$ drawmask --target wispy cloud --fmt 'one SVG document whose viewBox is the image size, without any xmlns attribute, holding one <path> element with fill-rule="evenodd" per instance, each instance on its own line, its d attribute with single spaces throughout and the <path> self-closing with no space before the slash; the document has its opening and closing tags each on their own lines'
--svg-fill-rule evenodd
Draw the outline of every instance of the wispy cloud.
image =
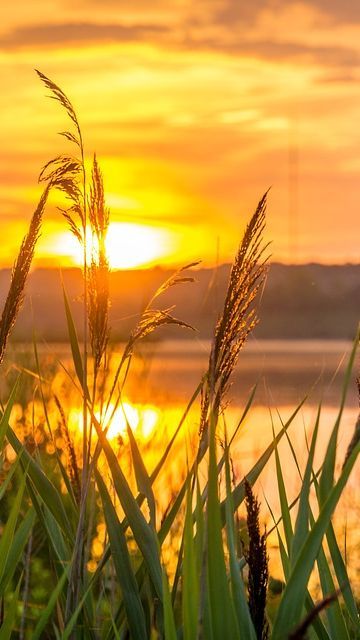
<svg viewBox="0 0 360 640">
<path fill-rule="evenodd" d="M 116 23 L 100 24 L 93 22 L 64 22 L 62 23 L 40 24 L 19 27 L 0 37 L 0 49 L 7 50 L 34 48 L 42 48 L 65 47 L 70 45 L 85 46 L 104 43 L 116 43 L 120 45 L 126 43 L 149 42 L 161 47 L 190 52 L 207 51 L 245 57 L 251 57 L 273 61 L 292 61 L 301 60 L 335 68 L 345 67 L 349 68 L 359 66 L 359 51 L 350 47 L 315 45 L 285 40 L 259 39 L 248 35 L 245 31 L 240 34 L 236 29 L 231 31 L 218 31 L 210 36 L 206 36 L 206 29 L 198 28 L 193 32 L 185 28 L 171 29 L 161 24 L 122 24 Z"/>
<path fill-rule="evenodd" d="M 19 27 L 0 37 L 0 48 L 5 49 L 21 49 L 29 47 L 47 47 L 71 44 L 86 44 L 108 42 L 137 42 L 160 37 L 167 33 L 168 29 L 164 26 L 153 24 L 128 25 L 116 24 L 100 24 L 89 22 L 67 22 L 63 23 L 39 24 Z"/>
</svg>

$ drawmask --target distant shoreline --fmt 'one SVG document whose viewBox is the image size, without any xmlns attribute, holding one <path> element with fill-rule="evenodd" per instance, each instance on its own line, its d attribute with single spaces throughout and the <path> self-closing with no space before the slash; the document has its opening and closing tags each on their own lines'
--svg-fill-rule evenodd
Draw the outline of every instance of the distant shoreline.
<svg viewBox="0 0 360 640">
<path fill-rule="evenodd" d="M 301 265 L 288 265 L 272 263 L 265 287 L 260 298 L 258 313 L 260 321 L 253 334 L 259 339 L 304 340 L 354 340 L 360 317 L 360 264 L 328 265 L 313 263 Z M 200 268 L 184 273 L 196 280 L 171 288 L 155 302 L 160 308 L 175 307 L 174 314 L 197 329 L 196 336 L 202 340 L 210 339 L 222 305 L 228 279 L 230 265 L 226 264 L 215 269 Z M 38 337 L 52 343 L 68 340 L 59 269 L 35 269 L 30 275 L 27 286 L 25 301 L 13 335 L 13 341 L 24 342 L 31 340 L 34 326 Z M 152 269 L 113 271 L 110 278 L 111 307 L 109 311 L 113 342 L 126 341 L 140 316 L 141 312 L 158 288 L 174 271 L 160 266 Z M 82 278 L 80 269 L 72 268 L 61 272 L 76 325 L 81 339 L 82 315 Z M 171 327 L 156 333 L 155 339 L 188 339 L 188 330 Z M 5 300 L 11 271 L 2 269 L 0 273 L 0 305 Z"/>
</svg>

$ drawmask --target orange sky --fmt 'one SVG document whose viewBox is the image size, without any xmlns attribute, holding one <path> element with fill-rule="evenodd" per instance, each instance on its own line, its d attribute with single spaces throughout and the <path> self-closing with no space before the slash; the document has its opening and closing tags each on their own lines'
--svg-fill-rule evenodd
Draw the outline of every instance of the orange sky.
<svg viewBox="0 0 360 640">
<path fill-rule="evenodd" d="M 200 258 L 207 262 L 231 259 L 245 223 L 262 193 L 272 184 L 268 215 L 268 239 L 272 240 L 273 259 L 287 261 L 357 262 L 360 258 L 359 223 L 360 177 L 360 5 L 350 0 L 317 0 L 312 2 L 216 0 L 175 0 L 170 1 L 68 0 L 20 0 L 0 9 L 1 119 L 0 185 L 2 234 L 8 240 L 1 253 L 1 267 L 12 262 L 40 192 L 36 179 L 42 165 L 51 157 L 70 148 L 55 132 L 64 130 L 67 121 L 58 105 L 44 97 L 45 91 L 32 69 L 36 66 L 64 89 L 78 111 L 89 156 L 96 150 L 104 173 L 105 185 L 114 223 L 138 224 L 148 228 L 159 230 L 159 261 L 172 264 Z M 59 264 L 59 257 L 50 257 L 54 252 L 72 255 L 54 194 L 47 212 L 36 264 Z"/>
</svg>

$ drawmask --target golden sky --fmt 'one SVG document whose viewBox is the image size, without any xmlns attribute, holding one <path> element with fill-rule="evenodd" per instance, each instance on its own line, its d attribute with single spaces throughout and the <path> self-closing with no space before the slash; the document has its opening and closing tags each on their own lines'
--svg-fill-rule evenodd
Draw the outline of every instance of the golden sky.
<svg viewBox="0 0 360 640">
<path fill-rule="evenodd" d="M 0 8 L 1 119 L 0 181 L 2 244 L 0 266 L 11 264 L 40 193 L 36 177 L 47 159 L 70 149 L 57 133 L 68 124 L 58 104 L 48 99 L 33 69 L 37 68 L 58 83 L 70 97 L 78 113 L 89 158 L 95 149 L 104 174 L 105 186 L 114 226 L 113 245 L 123 232 L 129 248 L 137 225 L 142 225 L 143 248 L 152 242 L 159 256 L 146 256 L 143 262 L 181 263 L 200 258 L 207 264 L 231 259 L 247 219 L 264 191 L 270 186 L 267 236 L 272 242 L 273 259 L 284 261 L 358 262 L 360 258 L 359 225 L 360 176 L 360 3 L 349 0 L 280 1 L 202 0 L 162 0 L 123 2 L 116 0 L 18 0 Z M 36 263 L 55 265 L 74 254 L 63 220 L 56 209 L 57 197 L 54 193 L 47 211 Z"/>
</svg>

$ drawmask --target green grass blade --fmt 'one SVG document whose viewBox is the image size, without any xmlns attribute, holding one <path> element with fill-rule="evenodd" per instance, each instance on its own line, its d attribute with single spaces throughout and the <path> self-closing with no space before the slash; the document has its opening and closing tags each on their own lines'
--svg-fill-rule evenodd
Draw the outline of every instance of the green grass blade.
<svg viewBox="0 0 360 640">
<path fill-rule="evenodd" d="M 146 636 L 146 626 L 144 610 L 141 601 L 137 583 L 132 568 L 126 540 L 122 525 L 119 520 L 105 485 L 99 473 L 97 471 L 96 479 L 103 505 L 106 524 L 110 542 L 110 546 L 117 577 L 121 588 L 129 629 L 133 640 L 143 640 Z"/>
<path fill-rule="evenodd" d="M 359 615 L 357 607 L 344 561 L 337 541 L 332 523 L 330 523 L 326 536 L 330 554 L 338 584 L 342 591 L 342 595 L 344 599 L 347 609 L 349 615 L 355 628 L 356 628 L 359 623 Z M 315 474 L 313 479 L 317 497 L 319 502 L 319 485 Z"/>
<path fill-rule="evenodd" d="M 218 478 L 216 456 L 215 425 L 213 415 L 210 420 L 209 464 L 207 519 L 207 570 L 209 601 L 210 613 L 214 640 L 223 640 L 223 638 L 239 638 L 239 631 L 230 594 L 226 571 L 222 535 L 222 528 L 220 504 L 218 492 Z"/>
<path fill-rule="evenodd" d="M 355 628 L 359 625 L 359 614 L 354 595 L 351 586 L 350 580 L 347 572 L 345 563 L 341 554 L 336 538 L 332 523 L 331 522 L 327 532 L 327 541 L 334 569 L 338 583 L 342 590 L 342 595 L 346 605 L 348 613 Z"/>
<path fill-rule="evenodd" d="M 20 375 L 16 381 L 12 389 L 11 393 L 4 411 L 1 417 L 0 422 L 0 452 L 4 451 L 3 450 L 4 441 L 7 431 L 11 412 L 18 394 L 21 377 Z"/>
<path fill-rule="evenodd" d="M 196 533 L 196 540 L 195 538 L 196 546 L 197 569 L 199 576 L 201 571 L 202 561 L 204 545 L 205 533 L 205 525 L 203 507 L 199 479 L 196 473 L 196 504 L 195 511 Z"/>
<path fill-rule="evenodd" d="M 0 628 L 0 640 L 10 640 L 13 631 L 16 627 L 16 621 L 18 606 L 19 595 L 22 577 L 20 577 L 15 591 L 12 595 L 11 600 L 5 612 L 3 623 Z"/>
<path fill-rule="evenodd" d="M 61 636 L 61 640 L 69 640 L 73 631 L 74 627 L 87 599 L 93 588 L 93 580 L 91 580 L 87 586 L 85 591 L 82 596 L 78 605 L 67 624 Z M 92 633 L 90 637 L 94 637 Z M 73 637 L 77 640 L 77 636 Z"/>
<path fill-rule="evenodd" d="M 182 606 L 183 632 L 184 640 L 196 640 L 197 636 L 198 603 L 199 591 L 197 564 L 193 527 L 192 506 L 192 493 L 189 485 L 187 491 L 186 509 L 184 531 L 184 545 L 182 569 Z"/>
<path fill-rule="evenodd" d="M 290 426 L 306 400 L 305 397 L 296 408 L 282 429 L 278 433 L 275 438 L 252 468 L 246 475 L 246 477 L 251 486 L 256 482 L 271 456 L 277 445 Z M 243 479 L 232 491 L 232 497 L 235 509 L 237 509 L 244 499 L 245 493 L 245 483 Z M 226 517 L 225 512 L 226 504 L 226 500 L 224 500 L 221 505 L 222 521 L 224 524 Z"/>
<path fill-rule="evenodd" d="M 70 305 L 69 302 L 64 285 L 63 286 L 63 294 L 66 317 L 68 330 L 71 349 L 73 359 L 75 370 L 82 389 L 84 385 L 84 379 L 83 364 L 79 344 L 76 328 L 74 323 Z M 89 397 L 88 390 L 86 389 L 87 398 Z"/>
<path fill-rule="evenodd" d="M 225 438 L 225 465 L 226 487 L 226 527 L 229 553 L 231 582 L 235 611 L 237 617 L 239 629 L 244 636 L 250 640 L 256 640 L 256 633 L 252 621 L 246 597 L 245 586 L 243 582 L 236 551 L 234 520 L 234 509 L 231 490 L 231 480 L 229 454 L 229 447 Z"/>
<path fill-rule="evenodd" d="M 14 534 L 12 542 L 9 548 L 5 564 L 3 568 L 0 584 L 0 597 L 4 595 L 6 589 L 14 574 L 21 559 L 25 547 L 35 520 L 35 513 L 33 507 L 27 511 L 19 526 Z"/>
<path fill-rule="evenodd" d="M 159 556 L 159 543 L 155 532 L 151 526 L 146 521 L 122 471 L 115 454 L 111 446 L 103 433 L 99 424 L 93 415 L 94 424 L 109 466 L 114 484 L 115 490 L 117 494 L 136 542 L 142 554 L 147 567 L 156 592 L 160 601 L 162 601 L 162 571 Z"/>
<path fill-rule="evenodd" d="M 163 597 L 164 619 L 164 626 L 165 640 L 177 640 L 177 636 L 173 610 L 172 605 L 168 579 L 164 568 L 163 570 Z"/>
<path fill-rule="evenodd" d="M 138 491 L 146 497 L 148 504 L 150 516 L 150 521 L 154 529 L 156 529 L 156 513 L 155 500 L 152 488 L 152 484 L 139 450 L 137 444 L 136 440 L 133 434 L 131 427 L 127 421 L 127 431 L 129 438 L 132 458 L 138 490 Z"/>
<path fill-rule="evenodd" d="M 255 385 L 252 389 L 249 396 L 244 409 L 239 420 L 238 421 L 236 426 L 234 430 L 229 439 L 229 448 L 230 448 L 236 437 L 238 433 L 240 428 L 244 422 L 248 414 L 253 403 L 254 398 L 257 390 L 257 385 Z"/>
<path fill-rule="evenodd" d="M 291 548 L 290 557 L 290 563 L 292 568 L 296 561 L 299 552 L 307 536 L 309 528 L 309 517 L 310 507 L 309 503 L 310 487 L 314 458 L 320 419 L 320 407 L 319 407 L 313 434 L 309 453 L 301 488 L 298 511 Z"/>
<path fill-rule="evenodd" d="M 65 564 L 70 562 L 71 558 L 71 552 L 68 544 L 67 545 L 61 530 L 56 520 L 46 504 L 44 505 L 42 513 L 43 513 L 43 524 L 48 536 L 50 543 L 54 550 L 55 554 L 62 566 Z"/>
<path fill-rule="evenodd" d="M 348 611 L 353 623 L 356 627 L 358 623 L 358 614 L 355 600 L 352 591 L 346 569 L 335 535 L 331 521 L 326 533 L 329 549 L 339 586 L 341 585 L 342 592 Z M 327 609 L 326 614 L 329 620 L 329 624 L 333 630 L 333 634 L 336 638 L 340 633 L 346 638 L 347 631 L 344 627 L 344 620 L 341 608 L 337 600 Z M 324 597 L 336 591 L 336 589 L 328 563 L 325 555 L 321 547 L 317 563 L 321 563 L 322 568 L 319 567 L 320 580 L 323 578 L 322 590 Z M 314 485 L 318 501 L 320 506 L 319 485 L 316 472 L 312 471 L 312 481 Z M 300 470 L 296 454 L 294 449 L 289 442 L 292 453 L 301 478 Z M 309 511 L 312 525 L 313 527 L 314 519 L 311 510 Z M 319 626 L 320 618 L 316 617 L 316 625 Z M 307 612 L 311 611 L 311 607 L 307 606 Z"/>
<path fill-rule="evenodd" d="M 335 601 L 331 606 L 327 608 L 326 614 L 329 620 L 329 626 L 331 633 L 331 637 L 341 637 L 348 638 L 348 636 L 341 611 L 338 601 Z M 321 546 L 317 560 L 321 584 L 324 598 L 336 590 L 326 558 Z M 313 621 L 314 630 L 319 638 L 328 638 L 329 636 L 319 616 Z M 302 488 L 300 492 L 300 503 L 302 495 L 304 497 L 304 483 L 308 482 L 310 488 L 311 478 L 306 479 L 306 471 L 303 481 L 301 474 L 296 454 L 291 442 L 288 437 L 290 447 L 294 460 L 302 481 Z M 308 613 L 314 609 L 314 604 L 309 593 L 307 592 L 305 603 L 305 608 Z M 304 517 L 309 517 L 312 527 L 314 524 L 314 519 L 309 504 L 305 509 L 309 513 Z M 286 555 L 287 570 L 285 570 L 283 561 L 284 573 L 287 580 L 290 572 L 290 564 Z M 320 406 L 319 408 L 316 421 L 316 429 L 319 424 L 320 418 Z M 314 473 L 312 470 L 313 480 L 316 488 L 317 481 Z M 299 510 L 298 519 L 303 508 L 299 505 Z M 277 457 L 281 475 L 281 467 L 279 457 Z M 302 540 L 298 540 L 299 547 Z M 281 556 L 283 560 L 283 554 L 281 549 Z M 310 454 L 309 459 L 314 458 Z M 316 435 L 314 430 L 313 438 Z M 309 463 L 306 468 L 309 469 Z"/>
<path fill-rule="evenodd" d="M 348 479 L 357 457 L 360 451 L 360 444 L 358 444 L 353 451 L 345 465 L 338 481 L 329 494 L 314 525 L 300 551 L 283 594 L 274 625 L 273 630 L 272 640 L 281 640 L 299 623 L 306 593 L 306 588 L 313 565 L 318 555 L 322 540 L 329 525 L 331 517 Z"/>
<path fill-rule="evenodd" d="M 293 530 L 292 525 L 285 484 L 283 477 L 277 443 L 275 449 L 275 456 L 277 480 L 278 489 L 280 505 L 285 537 L 287 549 L 287 554 L 289 556 L 293 538 Z M 278 528 L 276 525 L 278 536 L 280 539 Z M 284 574 L 286 577 L 285 568 L 284 570 Z M 275 432 L 274 434 L 274 442 L 275 440 Z"/>
<path fill-rule="evenodd" d="M 0 502 L 4 497 L 8 489 L 12 479 L 17 469 L 21 459 L 22 451 L 22 449 L 19 454 L 17 456 L 15 461 L 11 466 L 10 470 L 7 474 L 5 479 L 1 485 L 0 490 Z"/>
<path fill-rule="evenodd" d="M 45 399 L 43 387 L 43 376 L 42 376 L 35 333 L 33 334 L 33 345 L 38 383 L 45 420 L 52 440 L 54 440 L 54 436 L 49 417 L 46 399 Z M 71 505 L 75 514 L 77 514 L 78 506 L 75 499 L 72 485 L 61 459 L 57 446 L 55 448 L 55 455 L 60 471 L 68 492 L 72 500 Z"/>
<path fill-rule="evenodd" d="M 42 636 L 42 634 L 49 620 L 52 613 L 56 606 L 58 600 L 63 590 L 68 577 L 69 569 L 68 567 L 63 573 L 60 578 L 55 588 L 52 592 L 49 599 L 47 604 L 41 615 L 31 636 L 32 640 L 39 640 Z"/>
<path fill-rule="evenodd" d="M 16 525 L 20 513 L 26 482 L 25 474 L 22 479 L 9 515 L 1 536 L 0 545 L 0 584 L 3 579 L 7 563 L 7 561 L 13 541 Z"/>
<path fill-rule="evenodd" d="M 339 601 L 335 600 L 326 610 L 325 614 L 328 621 L 328 625 L 331 637 L 336 638 L 340 638 L 345 640 L 349 640 L 349 635 L 340 606 Z M 325 597 L 336 592 L 336 588 L 334 582 L 328 562 L 324 551 L 321 546 L 319 552 L 317 559 L 320 581 L 323 597 Z"/>
<path fill-rule="evenodd" d="M 27 478 L 31 480 L 42 501 L 47 504 L 66 536 L 71 540 L 72 538 L 72 529 L 64 507 L 63 503 L 57 490 L 36 462 L 23 447 L 12 428 L 8 424 L 7 433 L 7 438 L 14 451 L 18 454 L 22 452 L 21 456 L 22 466 L 27 469 Z"/>
<path fill-rule="evenodd" d="M 354 363 L 359 342 L 359 331 L 358 331 L 349 359 L 344 378 L 339 412 L 332 432 L 330 438 L 324 460 L 323 468 L 319 483 L 319 493 L 321 505 L 325 501 L 334 483 L 334 476 L 336 457 L 337 441 L 339 429 L 347 394 L 347 391 L 351 380 Z"/>
<path fill-rule="evenodd" d="M 195 390 L 180 420 L 176 428 L 159 461 L 156 465 L 150 476 L 151 482 L 152 484 L 159 474 L 164 465 L 174 443 L 176 438 L 180 431 L 186 419 L 193 404 L 200 393 L 203 385 L 203 381 L 201 381 Z"/>
</svg>

